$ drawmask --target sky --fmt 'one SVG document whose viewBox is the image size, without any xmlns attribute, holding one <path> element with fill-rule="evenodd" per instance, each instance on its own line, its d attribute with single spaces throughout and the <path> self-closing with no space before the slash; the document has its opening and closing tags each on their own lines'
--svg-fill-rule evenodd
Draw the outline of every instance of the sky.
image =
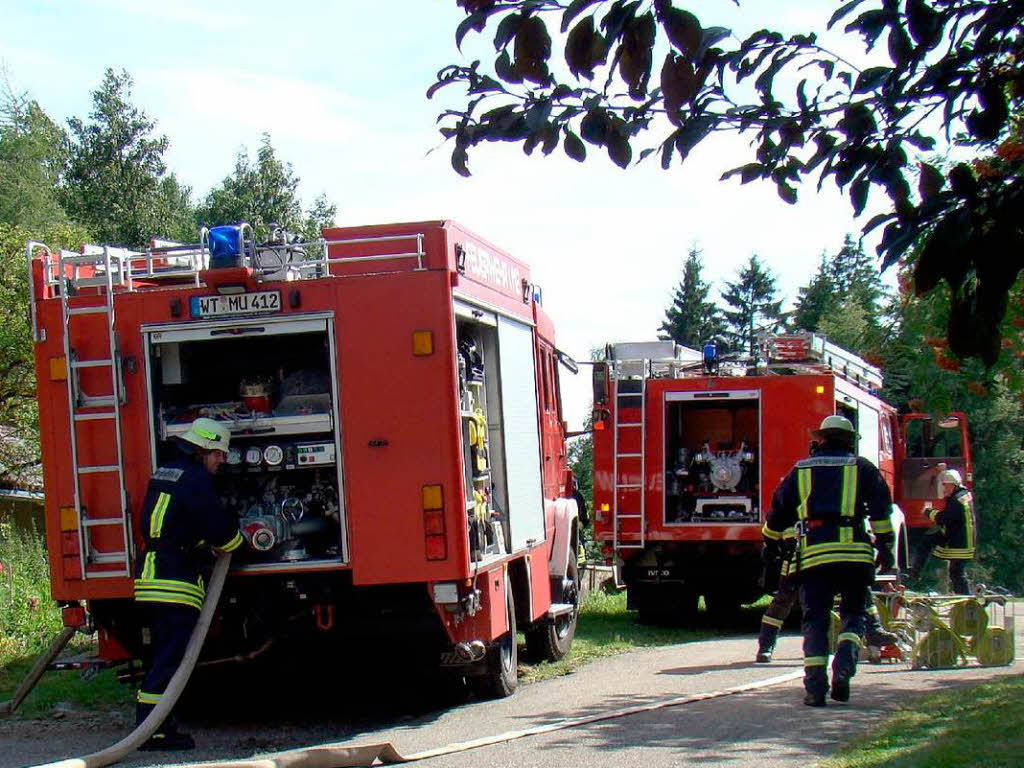
<svg viewBox="0 0 1024 768">
<path fill-rule="evenodd" d="M 683 165 L 662 172 L 656 157 L 622 171 L 592 147 L 588 161 L 580 165 L 557 151 L 549 157 L 526 157 L 519 147 L 487 144 L 470 153 L 471 178 L 463 179 L 450 168 L 450 148 L 437 133 L 436 116 L 455 100 L 426 100 L 425 92 L 442 66 L 494 55 L 489 38 L 470 33 L 459 53 L 453 35 L 463 15 L 453 0 L 296 0 L 292 2 L 205 0 L 0 0 L 0 61 L 14 90 L 34 97 L 54 120 L 87 116 L 106 67 L 127 69 L 134 79 L 133 100 L 171 141 L 166 163 L 199 200 L 232 169 L 239 149 L 255 155 L 262 133 L 269 133 L 277 155 L 292 165 L 307 203 L 322 192 L 337 206 L 339 226 L 452 218 L 530 265 L 534 282 L 543 287 L 545 309 L 554 320 L 558 347 L 581 360 L 606 342 L 654 340 L 691 245 L 703 251 L 704 277 L 717 290 L 756 253 L 776 277 L 781 296 L 792 300 L 815 272 L 823 251 L 836 252 L 848 232 L 857 232 L 873 211 L 854 221 L 849 205 L 833 187 L 805 186 L 795 207 L 780 201 L 772 184 L 718 180 L 722 172 L 750 160 L 746 139 L 730 136 L 701 145 Z M 790 33 L 819 27 L 837 3 L 814 0 L 745 0 L 739 8 L 720 0 L 693 8 L 741 36 L 765 25 Z M 589 376 L 584 368 L 576 378 L 563 371 L 564 410 L 571 429 L 579 429 L 589 409 Z M 833 42 L 844 55 L 862 55 L 864 47 L 848 39 Z M 657 138 L 636 144 L 633 157 Z"/>
</svg>

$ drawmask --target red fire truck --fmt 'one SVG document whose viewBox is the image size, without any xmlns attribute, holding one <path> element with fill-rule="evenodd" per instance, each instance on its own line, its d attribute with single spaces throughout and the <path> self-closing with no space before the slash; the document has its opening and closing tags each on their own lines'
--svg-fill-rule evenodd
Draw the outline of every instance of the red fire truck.
<svg viewBox="0 0 1024 768">
<path fill-rule="evenodd" d="M 813 433 L 825 416 L 837 413 L 849 418 L 859 433 L 858 451 L 878 466 L 893 492 L 898 563 L 905 567 L 916 534 L 931 524 L 925 509 L 942 499 L 936 476 L 943 467 L 958 468 L 970 484 L 971 470 L 966 421 L 961 413 L 936 421 L 922 414 L 899 415 L 875 394 L 883 384 L 880 370 L 814 333 L 762 338 L 759 364 L 731 364 L 717 359 L 711 346 L 700 352 L 667 341 L 608 345 L 605 360 L 594 365 L 594 482 L 595 534 L 626 585 L 628 607 L 652 618 L 692 620 L 702 595 L 709 611 L 723 613 L 759 598 L 761 530 L 775 487 L 797 460 L 807 456 Z"/>
<path fill-rule="evenodd" d="M 205 653 L 208 658 L 253 655 L 286 632 L 398 640 L 400 652 L 449 667 L 485 695 L 508 695 L 516 687 L 516 628 L 525 632 L 530 653 L 552 659 L 565 655 L 573 639 L 578 607 L 578 510 L 566 458 L 558 381 L 558 364 L 574 365 L 554 347 L 554 331 L 526 265 L 449 220 L 329 229 L 316 242 L 302 243 L 278 229 L 262 244 L 245 224 L 202 229 L 196 245 L 155 241 L 144 251 L 88 246 L 72 253 L 32 242 L 27 246 L 52 590 L 70 627 L 89 619 L 99 631 L 99 655 L 109 661 L 141 657 L 147 635 L 134 608 L 132 579 L 140 546 L 139 511 L 150 474 L 196 416 L 223 420 L 232 432 L 231 451 L 216 480 L 227 508 L 237 514 L 247 545 L 235 555 Z"/>
</svg>

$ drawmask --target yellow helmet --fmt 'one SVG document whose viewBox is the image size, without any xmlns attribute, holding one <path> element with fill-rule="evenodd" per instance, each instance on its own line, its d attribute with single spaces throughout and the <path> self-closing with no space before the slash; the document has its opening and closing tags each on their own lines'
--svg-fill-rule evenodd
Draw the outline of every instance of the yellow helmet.
<svg viewBox="0 0 1024 768">
<path fill-rule="evenodd" d="M 202 449 L 228 451 L 231 435 L 229 430 L 225 424 L 208 418 L 198 418 L 190 426 L 187 432 L 180 436 L 182 440 Z"/>
<path fill-rule="evenodd" d="M 855 430 L 851 422 L 843 416 L 837 415 L 830 415 L 823 419 L 817 431 L 818 434 L 835 432 L 842 433 L 847 433 L 852 436 L 856 434 Z"/>
</svg>

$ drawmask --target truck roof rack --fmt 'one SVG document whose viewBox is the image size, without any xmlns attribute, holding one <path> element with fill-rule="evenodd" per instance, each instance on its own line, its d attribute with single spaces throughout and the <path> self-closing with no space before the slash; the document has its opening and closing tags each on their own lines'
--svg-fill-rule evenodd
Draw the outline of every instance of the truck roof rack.
<svg viewBox="0 0 1024 768">
<path fill-rule="evenodd" d="M 802 332 L 791 334 L 771 334 L 760 337 L 759 342 L 762 358 L 767 361 L 768 369 L 789 368 L 814 372 L 827 370 L 866 390 L 873 391 L 880 389 L 884 382 L 881 370 L 857 355 L 829 342 L 823 335 L 811 332 Z"/>
<path fill-rule="evenodd" d="M 26 249 L 28 261 L 42 257 L 44 297 L 31 296 L 32 304 L 36 299 L 58 296 L 65 287 L 72 296 L 83 288 L 104 292 L 109 285 L 116 291 L 134 291 L 169 283 L 201 285 L 200 272 L 209 269 L 211 257 L 209 229 L 200 228 L 198 243 L 178 243 L 154 238 L 146 250 L 137 250 L 105 245 L 83 245 L 79 251 L 52 251 L 41 243 L 29 242 Z M 425 253 L 422 233 L 326 240 L 322 238 L 306 242 L 274 242 L 251 246 L 253 276 L 258 282 L 267 279 L 307 280 L 330 275 L 330 264 L 405 260 L 412 261 L 414 270 L 424 270 Z M 346 256 L 331 256 L 329 246 L 346 246 Z M 352 252 L 352 247 L 367 245 L 365 256 Z M 381 253 L 382 245 L 395 243 L 391 252 Z M 260 264 L 261 255 L 274 262 L 272 266 Z M 65 274 L 60 275 L 62 264 Z"/>
<path fill-rule="evenodd" d="M 860 357 L 828 341 L 823 335 L 810 332 L 789 334 L 764 334 L 757 339 L 761 359 L 757 365 L 752 362 L 732 362 L 741 375 L 751 369 L 770 374 L 799 373 L 832 373 L 871 393 L 881 388 L 884 382 L 881 370 Z M 612 375 L 617 379 L 662 378 L 682 378 L 705 375 L 700 352 L 667 339 L 662 341 L 614 343 L 606 345 L 605 358 L 609 363 Z M 729 362 L 723 362 L 723 366 L 729 371 Z"/>
</svg>

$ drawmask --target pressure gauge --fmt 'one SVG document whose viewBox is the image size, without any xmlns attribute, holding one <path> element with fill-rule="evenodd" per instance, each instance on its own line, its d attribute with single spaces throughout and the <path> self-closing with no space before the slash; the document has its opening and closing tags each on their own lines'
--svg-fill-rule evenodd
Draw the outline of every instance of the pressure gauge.
<svg viewBox="0 0 1024 768">
<path fill-rule="evenodd" d="M 268 466 L 279 466 L 283 460 L 284 456 L 283 449 L 277 445 L 267 445 L 263 451 L 263 459 Z"/>
<path fill-rule="evenodd" d="M 246 464 L 254 466 L 260 464 L 263 456 L 262 451 L 257 446 L 252 446 L 247 449 L 245 456 Z"/>
<path fill-rule="evenodd" d="M 242 463 L 243 459 L 242 453 L 237 448 L 230 448 L 227 455 L 226 463 L 231 466 L 236 466 Z"/>
</svg>

